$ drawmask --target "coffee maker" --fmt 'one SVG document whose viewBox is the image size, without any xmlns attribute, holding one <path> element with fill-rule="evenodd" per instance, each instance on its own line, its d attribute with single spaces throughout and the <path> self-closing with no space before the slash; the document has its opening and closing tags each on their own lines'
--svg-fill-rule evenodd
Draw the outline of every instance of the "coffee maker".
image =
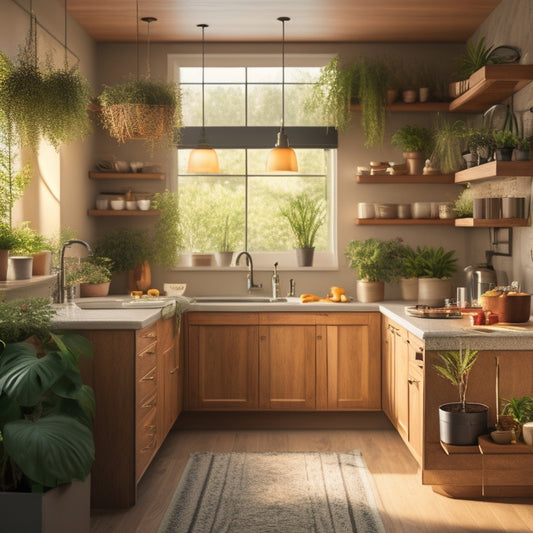
<svg viewBox="0 0 533 533">
<path fill-rule="evenodd" d="M 480 298 L 483 293 L 497 286 L 497 278 L 496 273 L 492 264 L 493 251 L 486 251 L 486 262 L 465 267 L 464 271 L 466 276 L 467 298 L 471 307 L 476 307 L 480 305 Z"/>
</svg>

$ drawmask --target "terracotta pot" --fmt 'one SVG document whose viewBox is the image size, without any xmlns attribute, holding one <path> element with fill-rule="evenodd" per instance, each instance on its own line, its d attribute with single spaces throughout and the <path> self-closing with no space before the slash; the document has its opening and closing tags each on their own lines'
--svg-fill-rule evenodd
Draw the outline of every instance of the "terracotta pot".
<svg viewBox="0 0 533 533">
<path fill-rule="evenodd" d="M 51 251 L 46 250 L 33 254 L 33 266 L 32 273 L 34 276 L 49 275 L 51 271 Z"/>
<path fill-rule="evenodd" d="M 212 264 L 213 254 L 192 253 L 192 266 L 211 266 Z"/>
<path fill-rule="evenodd" d="M 424 158 L 424 154 L 421 152 L 406 152 L 402 154 L 406 162 L 409 175 L 422 175 L 425 162 Z"/>
<path fill-rule="evenodd" d="M 132 270 L 128 271 L 128 291 L 141 291 L 145 292 L 150 288 L 151 284 L 151 269 L 148 261 L 144 261 L 142 264 L 138 265 Z"/>
<path fill-rule="evenodd" d="M 110 281 L 109 282 L 99 283 L 100 284 L 82 283 L 80 285 L 80 297 L 101 297 L 109 295 Z"/>
<path fill-rule="evenodd" d="M 403 91 L 402 92 L 402 99 L 404 103 L 414 103 L 417 101 L 418 95 L 418 91 L 413 89 L 408 89 Z"/>
<path fill-rule="evenodd" d="M 4 249 L 0 249 L 0 281 L 6 281 L 7 279 L 8 262 L 9 254 L 9 250 Z"/>
<path fill-rule="evenodd" d="M 367 303 L 381 301 L 384 299 L 384 282 L 382 281 L 372 282 L 364 280 L 357 280 L 356 286 L 357 298 L 358 302 Z"/>
</svg>

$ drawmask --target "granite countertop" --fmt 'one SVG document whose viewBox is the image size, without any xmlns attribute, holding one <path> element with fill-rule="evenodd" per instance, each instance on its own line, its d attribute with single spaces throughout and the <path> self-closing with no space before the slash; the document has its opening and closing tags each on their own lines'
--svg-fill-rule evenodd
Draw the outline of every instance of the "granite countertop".
<svg viewBox="0 0 533 533">
<path fill-rule="evenodd" d="M 437 350 L 467 348 L 483 350 L 533 350 L 533 321 L 523 324 L 500 325 L 488 328 L 471 326 L 469 316 L 456 319 L 436 319 L 420 318 L 409 316 L 405 310 L 411 303 L 403 301 L 387 301 L 372 303 L 351 302 L 340 304 L 322 302 L 302 304 L 298 298 L 291 298 L 278 302 L 196 302 L 192 299 L 183 298 L 179 300 L 181 310 L 185 312 L 307 312 L 323 313 L 346 312 L 380 312 L 425 341 L 426 350 Z M 82 309 L 77 306 L 58 305 L 53 322 L 57 329 L 142 329 L 162 317 L 166 317 L 175 313 L 176 301 L 169 299 L 168 304 L 161 308 L 138 308 Z M 114 296 L 108 298 L 128 300 L 127 296 Z"/>
</svg>

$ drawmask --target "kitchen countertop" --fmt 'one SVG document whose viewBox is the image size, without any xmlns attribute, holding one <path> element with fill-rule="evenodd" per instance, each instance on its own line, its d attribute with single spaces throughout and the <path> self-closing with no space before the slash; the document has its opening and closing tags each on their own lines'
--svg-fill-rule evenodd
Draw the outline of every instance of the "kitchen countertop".
<svg viewBox="0 0 533 533">
<path fill-rule="evenodd" d="M 523 324 L 511 324 L 509 330 L 503 325 L 487 328 L 472 328 L 469 316 L 458 319 L 432 319 L 411 317 L 405 312 L 405 308 L 413 303 L 402 301 L 385 301 L 373 303 L 352 302 L 340 304 L 322 302 L 302 304 L 298 298 L 290 298 L 286 301 L 274 302 L 196 302 L 192 299 L 186 302 L 186 312 L 306 312 L 323 313 L 344 312 L 380 312 L 425 341 L 426 350 L 437 350 L 467 348 L 483 350 L 533 350 L 533 321 Z M 77 306 L 56 305 L 57 314 L 52 321 L 57 329 L 142 329 L 164 316 L 169 316 L 174 313 L 174 301 L 169 299 L 169 305 L 162 308 L 81 309 Z M 130 297 L 124 296 L 125 301 Z"/>
</svg>

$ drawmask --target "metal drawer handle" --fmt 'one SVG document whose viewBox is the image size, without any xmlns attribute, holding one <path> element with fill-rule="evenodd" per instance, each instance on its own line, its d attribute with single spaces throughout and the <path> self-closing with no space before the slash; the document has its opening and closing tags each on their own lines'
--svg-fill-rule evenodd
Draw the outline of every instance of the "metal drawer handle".
<svg viewBox="0 0 533 533">
<path fill-rule="evenodd" d="M 141 381 L 154 381 L 155 379 L 155 374 L 154 376 L 152 372 L 152 375 L 146 375 L 139 380 Z"/>
<path fill-rule="evenodd" d="M 149 408 L 154 407 L 158 404 L 157 403 L 155 400 L 146 403 L 141 406 L 141 408 Z"/>
<path fill-rule="evenodd" d="M 144 357 L 149 355 L 153 355 L 157 352 L 149 350 L 151 351 L 141 352 L 143 353 L 137 355 L 140 357 Z"/>
<path fill-rule="evenodd" d="M 177 371 L 178 373 L 179 367 L 177 367 L 173 369 L 168 372 L 172 375 L 176 373 Z"/>
<path fill-rule="evenodd" d="M 410 384 L 418 383 L 421 381 L 419 380 L 418 380 L 410 376 L 409 375 L 408 382 Z"/>
<path fill-rule="evenodd" d="M 147 333 L 143 335 L 143 338 L 156 338 L 156 334 L 152 332 L 151 333 Z"/>
</svg>

